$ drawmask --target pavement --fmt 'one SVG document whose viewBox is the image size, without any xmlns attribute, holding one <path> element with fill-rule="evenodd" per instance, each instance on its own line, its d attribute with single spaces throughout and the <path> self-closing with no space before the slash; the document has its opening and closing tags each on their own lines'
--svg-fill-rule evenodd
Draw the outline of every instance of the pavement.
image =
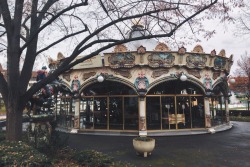
<svg viewBox="0 0 250 167">
<path fill-rule="evenodd" d="M 113 136 L 76 134 L 65 134 L 68 138 L 68 145 L 79 150 L 91 149 L 102 152 L 111 156 L 117 160 L 127 162 L 133 164 L 138 167 L 166 167 L 170 166 L 181 167 L 250 167 L 250 122 L 233 122 L 233 127 L 229 130 L 212 134 L 189 135 L 177 136 L 155 136 L 156 144 L 155 148 L 150 156 L 146 157 L 136 155 L 132 143 L 133 136 Z"/>
</svg>

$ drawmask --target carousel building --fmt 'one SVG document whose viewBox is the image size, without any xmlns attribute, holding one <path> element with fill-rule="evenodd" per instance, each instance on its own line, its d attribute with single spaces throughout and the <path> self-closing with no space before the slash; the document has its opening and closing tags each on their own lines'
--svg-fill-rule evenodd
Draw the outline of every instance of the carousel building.
<svg viewBox="0 0 250 167">
<path fill-rule="evenodd" d="M 80 96 L 76 98 L 69 96 L 61 96 L 57 99 L 56 116 L 58 123 L 58 128 L 77 133 L 85 133 L 111 135 L 169 135 L 209 133 L 230 128 L 228 102 L 229 104 L 230 91 L 228 85 L 229 78 L 228 76 L 233 62 L 231 56 L 227 58 L 223 49 L 218 55 L 214 49 L 211 53 L 204 53 L 202 46 L 198 45 L 189 53 L 183 46 L 176 51 L 171 51 L 165 43 L 159 43 L 153 39 L 147 39 L 119 45 L 106 52 L 91 58 L 75 66 L 70 70 L 60 76 L 64 84 L 73 91 L 78 92 Z M 136 25 L 132 29 L 128 37 L 141 35 L 144 33 L 142 25 Z M 50 67 L 54 67 L 63 60 L 63 56 L 59 53 L 58 60 L 51 62 Z"/>
</svg>

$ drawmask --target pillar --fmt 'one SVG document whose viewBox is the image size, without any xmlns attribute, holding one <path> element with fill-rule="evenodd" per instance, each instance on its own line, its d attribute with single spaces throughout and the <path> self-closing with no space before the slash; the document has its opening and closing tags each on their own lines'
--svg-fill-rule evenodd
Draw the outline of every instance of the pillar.
<svg viewBox="0 0 250 167">
<path fill-rule="evenodd" d="M 80 127 L 80 100 L 79 99 L 75 99 L 75 104 L 74 108 L 75 112 L 74 117 L 74 129 L 71 130 L 71 133 L 77 133 L 77 132 Z"/>
<path fill-rule="evenodd" d="M 225 104 L 226 118 L 226 122 L 228 123 L 230 121 L 229 116 L 229 108 L 228 103 L 229 105 L 228 100 L 229 102 L 229 97 L 225 97 Z"/>
<path fill-rule="evenodd" d="M 139 136 L 147 136 L 146 117 L 146 103 L 145 96 L 141 97 L 140 96 L 139 105 Z"/>
<path fill-rule="evenodd" d="M 210 128 L 211 126 L 211 115 L 209 103 L 209 98 L 207 97 L 204 98 L 204 102 L 205 116 L 205 126 L 206 128 Z"/>
</svg>

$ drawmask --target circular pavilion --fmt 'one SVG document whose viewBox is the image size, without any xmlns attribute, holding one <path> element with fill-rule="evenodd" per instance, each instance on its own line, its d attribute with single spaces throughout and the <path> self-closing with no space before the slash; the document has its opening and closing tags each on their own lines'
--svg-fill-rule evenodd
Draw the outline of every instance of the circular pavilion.
<svg viewBox="0 0 250 167">
<path fill-rule="evenodd" d="M 232 63 L 232 55 L 228 59 L 225 55 L 225 51 L 222 49 L 218 55 L 214 49 L 211 53 L 204 53 L 202 46 L 198 45 L 189 53 L 183 46 L 176 51 L 171 51 L 165 43 L 160 43 L 151 39 L 144 40 L 131 42 L 123 45 L 119 45 L 104 53 L 96 56 L 75 66 L 69 71 L 60 76 L 66 86 L 80 94 L 80 98 L 75 98 L 68 96 L 60 96 L 56 107 L 56 116 L 60 129 L 65 129 L 77 133 L 89 133 L 111 135 L 111 134 L 124 135 L 158 135 L 210 133 L 222 128 L 230 128 L 228 103 L 228 99 L 230 95 L 228 84 L 228 76 Z M 128 36 L 143 35 L 142 27 L 137 24 Z M 58 60 L 49 65 L 55 65 L 63 60 L 63 56 L 59 54 Z"/>
</svg>

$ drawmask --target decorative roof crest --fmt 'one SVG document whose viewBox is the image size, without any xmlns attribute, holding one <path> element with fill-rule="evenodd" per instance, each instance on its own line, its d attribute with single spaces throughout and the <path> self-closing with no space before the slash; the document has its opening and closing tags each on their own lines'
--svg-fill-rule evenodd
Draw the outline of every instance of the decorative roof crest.
<svg viewBox="0 0 250 167">
<path fill-rule="evenodd" d="M 197 53 L 204 53 L 203 49 L 201 45 L 196 45 L 193 50 L 192 52 Z"/>
<path fill-rule="evenodd" d="M 139 54 L 144 54 L 146 52 L 146 48 L 145 47 L 141 45 L 141 46 L 137 48 L 138 55 Z"/>
<path fill-rule="evenodd" d="M 127 52 L 128 51 L 127 47 L 123 44 L 119 44 L 121 45 L 116 45 L 113 52 L 117 53 L 120 52 Z"/>
<path fill-rule="evenodd" d="M 164 43 L 160 42 L 155 48 L 154 51 L 170 51 L 169 47 Z"/>
<path fill-rule="evenodd" d="M 65 59 L 65 58 L 61 52 L 58 52 L 57 59 L 57 60 L 61 61 L 59 60 Z"/>
<path fill-rule="evenodd" d="M 186 49 L 183 45 L 180 49 L 179 47 L 178 53 L 181 55 L 184 55 L 186 53 Z"/>
<path fill-rule="evenodd" d="M 218 55 L 224 57 L 225 57 L 226 54 L 224 49 L 222 49 Z"/>
<path fill-rule="evenodd" d="M 48 57 L 48 63 L 51 64 L 56 64 L 57 62 L 57 61 L 50 57 Z"/>
<path fill-rule="evenodd" d="M 132 22 L 133 26 L 132 24 L 132 27 L 140 26 L 138 27 L 144 27 L 143 22 L 142 24 L 142 19 L 141 18 L 139 19 L 133 19 Z"/>
<path fill-rule="evenodd" d="M 216 55 L 216 51 L 217 50 L 213 49 L 210 54 L 212 55 L 210 56 L 215 56 Z"/>
</svg>

